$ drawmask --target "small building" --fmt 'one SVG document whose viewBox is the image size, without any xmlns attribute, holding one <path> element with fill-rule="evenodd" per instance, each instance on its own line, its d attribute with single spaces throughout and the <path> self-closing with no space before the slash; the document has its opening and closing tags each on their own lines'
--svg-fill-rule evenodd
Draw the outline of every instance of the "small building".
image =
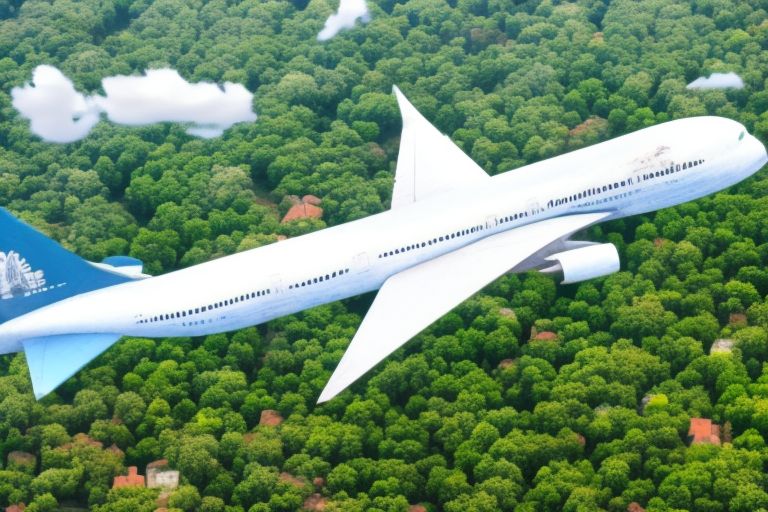
<svg viewBox="0 0 768 512">
<path fill-rule="evenodd" d="M 5 508 L 5 512 L 24 512 L 26 505 L 22 502 L 16 504 L 12 504 Z"/>
<path fill-rule="evenodd" d="M 688 439 L 690 444 L 710 444 L 719 445 L 721 444 L 720 435 L 720 426 L 713 423 L 710 419 L 702 418 L 691 418 L 688 434 Z"/>
<path fill-rule="evenodd" d="M 180 477 L 180 472 L 170 468 L 166 459 L 159 459 L 148 464 L 146 468 L 147 488 L 159 488 L 168 491 L 178 489 Z"/>
<path fill-rule="evenodd" d="M 281 222 L 286 223 L 293 220 L 306 218 L 321 219 L 323 214 L 322 208 L 311 204 L 302 203 L 293 206 L 290 208 L 284 217 Z"/>
<path fill-rule="evenodd" d="M 113 485 L 112 489 L 126 487 L 145 487 L 145 479 L 143 475 L 138 475 L 136 466 L 130 466 L 128 469 L 128 475 L 125 476 L 121 475 L 114 477 Z"/>
<path fill-rule="evenodd" d="M 283 218 L 281 222 L 284 223 L 297 219 L 308 218 L 321 219 L 323 215 L 323 211 L 320 206 L 321 202 L 321 199 L 313 195 L 305 195 L 300 199 L 296 196 L 288 196 L 287 199 L 292 205 Z"/>
</svg>

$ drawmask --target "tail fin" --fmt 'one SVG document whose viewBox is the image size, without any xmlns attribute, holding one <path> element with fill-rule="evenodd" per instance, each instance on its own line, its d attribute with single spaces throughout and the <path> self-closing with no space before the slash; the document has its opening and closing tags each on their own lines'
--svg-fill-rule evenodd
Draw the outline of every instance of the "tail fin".
<svg viewBox="0 0 768 512">
<path fill-rule="evenodd" d="M 450 139 L 425 119 L 396 86 L 392 88 L 400 108 L 403 124 L 392 199 L 392 209 L 397 208 L 449 190 L 460 189 L 483 181 L 489 178 L 488 174 Z"/>
<path fill-rule="evenodd" d="M 131 277 L 99 268 L 60 246 L 59 244 L 43 235 L 27 224 L 13 217 L 7 210 L 0 208 L 0 323 L 22 315 L 39 308 L 75 295 L 129 281 Z"/>
</svg>

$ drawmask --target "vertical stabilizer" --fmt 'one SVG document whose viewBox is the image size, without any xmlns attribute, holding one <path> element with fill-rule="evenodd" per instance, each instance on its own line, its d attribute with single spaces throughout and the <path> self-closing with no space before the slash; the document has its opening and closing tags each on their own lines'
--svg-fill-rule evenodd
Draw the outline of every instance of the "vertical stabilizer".
<svg viewBox="0 0 768 512">
<path fill-rule="evenodd" d="M 398 102 L 403 124 L 394 187 L 392 197 L 392 209 L 400 207 L 439 193 L 473 185 L 490 177 L 448 137 L 440 132 L 422 116 L 397 87 L 392 88 Z"/>
<path fill-rule="evenodd" d="M 0 208 L 0 323 L 22 315 L 39 308 L 79 294 L 132 280 L 129 276 L 98 268 L 43 235 L 30 226 L 12 216 L 7 210 Z"/>
</svg>

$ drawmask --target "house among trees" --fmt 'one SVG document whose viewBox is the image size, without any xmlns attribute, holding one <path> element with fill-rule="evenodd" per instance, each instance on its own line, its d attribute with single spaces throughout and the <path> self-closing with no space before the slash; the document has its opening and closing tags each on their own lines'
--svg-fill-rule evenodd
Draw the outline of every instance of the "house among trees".
<svg viewBox="0 0 768 512">
<path fill-rule="evenodd" d="M 308 218 L 320 219 L 323 215 L 323 209 L 319 207 L 321 200 L 315 196 L 311 195 L 306 195 L 300 199 L 297 199 L 280 222 L 285 223 L 295 219 Z"/>
<path fill-rule="evenodd" d="M 691 418 L 688 434 L 688 439 L 690 444 L 710 444 L 719 445 L 721 444 L 720 435 L 720 426 L 713 423 L 710 419 L 702 418 Z"/>
<path fill-rule="evenodd" d="M 113 489 L 125 487 L 144 487 L 145 483 L 145 477 L 137 474 L 137 466 L 130 466 L 128 469 L 128 475 L 120 475 L 114 477 L 113 485 Z"/>
<path fill-rule="evenodd" d="M 180 472 L 170 468 L 166 459 L 162 459 L 149 463 L 146 468 L 147 488 L 159 488 L 168 491 L 178 488 L 180 477 Z"/>
</svg>

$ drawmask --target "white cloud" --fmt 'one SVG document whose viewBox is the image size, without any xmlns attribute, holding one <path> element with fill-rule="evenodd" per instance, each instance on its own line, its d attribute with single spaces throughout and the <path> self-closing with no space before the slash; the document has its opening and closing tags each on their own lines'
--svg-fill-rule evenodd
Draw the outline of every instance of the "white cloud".
<svg viewBox="0 0 768 512">
<path fill-rule="evenodd" d="M 338 12 L 331 15 L 327 19 L 323 28 L 316 38 L 320 41 L 325 41 L 330 39 L 336 35 L 343 29 L 353 28 L 357 19 L 359 19 L 364 23 L 370 21 L 370 14 L 365 0 L 340 0 L 339 5 Z"/>
<path fill-rule="evenodd" d="M 712 89 L 735 88 L 740 89 L 744 87 L 743 79 L 733 72 L 727 73 L 713 73 L 707 78 L 701 76 L 686 86 L 687 89 Z"/>
<path fill-rule="evenodd" d="M 160 122 L 179 122 L 189 125 L 186 132 L 195 136 L 208 138 L 218 136 L 235 123 L 255 121 L 257 117 L 252 110 L 252 95 L 243 85 L 227 82 L 221 87 L 212 83 L 191 84 L 182 78 L 177 71 L 170 69 L 148 70 L 144 76 L 116 76 L 103 79 L 102 86 L 106 94 L 87 97 L 76 92 L 70 80 L 54 67 L 43 65 L 35 68 L 32 85 L 12 89 L 13 104 L 22 115 L 31 120 L 31 130 L 44 139 L 53 142 L 70 142 L 83 138 L 98 121 L 101 113 L 105 113 L 110 122 L 127 125 L 143 125 Z"/>
<path fill-rule="evenodd" d="M 225 83 L 222 88 L 212 83 L 203 83 L 191 84 L 182 78 L 177 71 L 170 69 L 147 70 L 146 76 L 116 76 L 103 79 L 102 84 L 106 97 L 96 96 L 94 101 L 107 115 L 110 120 L 119 124 L 136 125 L 171 121 L 193 124 L 186 132 L 194 135 L 208 137 L 219 135 L 226 129 L 238 122 L 256 121 L 256 116 L 251 109 L 252 95 L 242 84 Z"/>
<path fill-rule="evenodd" d="M 73 83 L 55 67 L 47 65 L 39 65 L 33 72 L 32 83 L 21 87 L 14 87 L 11 92 L 13 106 L 19 111 L 21 115 L 31 121 L 30 129 L 42 138 L 51 142 L 66 143 L 81 139 L 87 135 L 91 129 L 99 120 L 99 112 L 92 100 L 75 91 Z"/>
</svg>

